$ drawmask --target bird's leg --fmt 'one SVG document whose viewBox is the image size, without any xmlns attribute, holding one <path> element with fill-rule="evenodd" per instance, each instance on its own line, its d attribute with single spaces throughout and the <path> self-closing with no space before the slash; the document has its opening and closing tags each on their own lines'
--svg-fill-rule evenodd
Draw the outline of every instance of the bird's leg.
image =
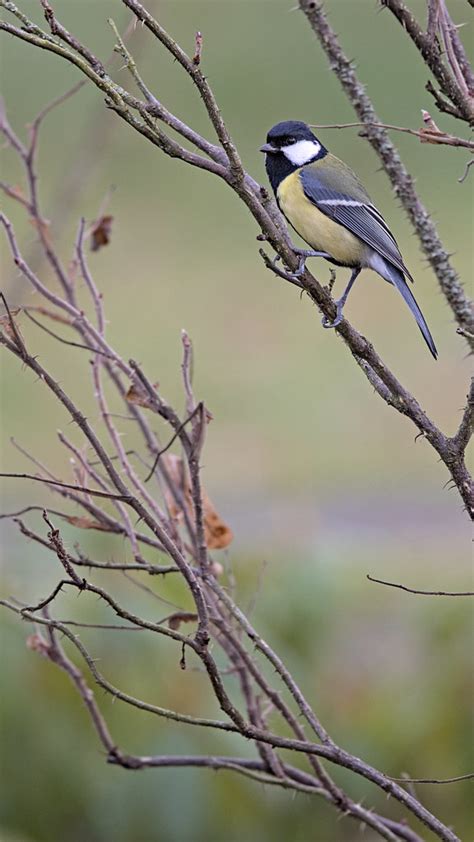
<svg viewBox="0 0 474 842">
<path fill-rule="evenodd" d="M 302 249 L 292 246 L 292 250 L 301 258 L 297 270 L 293 272 L 280 269 L 276 264 L 282 258 L 278 255 L 271 261 L 260 248 L 259 252 L 266 266 L 272 270 L 276 275 L 301 287 L 302 285 L 299 279 L 305 270 L 305 262 L 308 257 L 320 257 L 328 259 L 331 256 L 325 252 L 319 251 Z"/>
<path fill-rule="evenodd" d="M 304 256 L 305 258 L 312 257 L 322 257 L 328 259 L 330 259 L 331 256 L 327 253 L 323 251 L 319 251 L 311 249 L 301 249 L 292 245 L 292 250 L 298 255 Z"/>
<path fill-rule="evenodd" d="M 350 291 L 361 270 L 360 268 L 354 268 L 346 288 L 340 299 L 335 302 L 337 313 L 336 317 L 334 321 L 329 321 L 326 316 L 323 317 L 322 322 L 323 327 L 328 328 L 333 328 L 340 324 L 343 317 L 342 312 Z"/>
<path fill-rule="evenodd" d="M 305 270 L 306 259 L 310 257 L 322 257 L 320 258 L 330 259 L 330 255 L 323 251 L 318 251 L 311 249 L 301 249 L 292 245 L 292 249 L 301 259 L 298 268 L 293 274 L 296 279 L 301 276 Z"/>
</svg>

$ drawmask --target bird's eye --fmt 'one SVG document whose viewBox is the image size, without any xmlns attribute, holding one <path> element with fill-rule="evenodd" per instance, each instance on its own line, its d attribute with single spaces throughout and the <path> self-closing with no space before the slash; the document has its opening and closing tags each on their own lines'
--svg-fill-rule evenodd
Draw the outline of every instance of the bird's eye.
<svg viewBox="0 0 474 842">
<path fill-rule="evenodd" d="M 288 137 L 286 142 L 288 146 L 289 145 L 293 144 L 296 142 L 296 138 L 292 136 L 291 136 L 289 137 Z"/>
</svg>

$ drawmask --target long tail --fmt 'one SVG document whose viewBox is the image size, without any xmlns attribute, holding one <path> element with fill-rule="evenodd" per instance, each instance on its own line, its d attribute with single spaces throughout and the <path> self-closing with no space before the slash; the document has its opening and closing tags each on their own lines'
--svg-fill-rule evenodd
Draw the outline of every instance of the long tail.
<svg viewBox="0 0 474 842">
<path fill-rule="evenodd" d="M 401 271 L 384 259 L 385 268 L 387 273 L 385 276 L 387 280 L 395 285 L 407 304 L 413 314 L 425 341 L 434 359 L 437 359 L 438 353 L 433 339 L 423 315 Z"/>
</svg>

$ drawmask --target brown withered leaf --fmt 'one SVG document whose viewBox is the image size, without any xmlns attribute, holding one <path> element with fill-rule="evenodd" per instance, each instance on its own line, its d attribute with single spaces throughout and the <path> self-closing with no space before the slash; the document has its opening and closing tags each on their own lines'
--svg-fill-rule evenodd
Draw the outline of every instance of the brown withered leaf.
<svg viewBox="0 0 474 842">
<path fill-rule="evenodd" d="M 206 544 L 209 550 L 223 549 L 229 546 L 233 539 L 233 532 L 219 515 L 204 489 L 202 493 L 203 516 Z M 182 459 L 174 454 L 163 454 L 162 458 L 173 482 L 180 490 L 183 496 L 190 519 L 194 521 L 194 509 L 189 478 Z M 183 519 L 182 511 L 177 505 L 174 497 L 165 486 L 165 494 L 167 505 L 171 515 L 179 521 Z"/>
<path fill-rule="evenodd" d="M 112 225 L 114 217 L 111 215 L 103 215 L 95 222 L 91 232 L 91 251 L 95 252 L 99 250 L 110 242 Z"/>
<path fill-rule="evenodd" d="M 107 532 L 114 532 L 115 530 L 110 527 L 106 524 L 84 516 L 68 516 L 64 519 L 75 527 L 83 529 L 90 529 Z"/>
<path fill-rule="evenodd" d="M 138 390 L 133 383 L 128 390 L 125 397 L 128 402 L 142 407 L 144 408 L 153 409 L 153 404 L 149 397 L 142 391 Z M 156 383 L 152 385 L 156 388 L 160 385 Z"/>
<path fill-rule="evenodd" d="M 182 623 L 194 622 L 198 620 L 198 617 L 196 613 L 179 611 L 172 615 L 167 618 L 168 627 L 173 630 L 178 631 Z"/>
<path fill-rule="evenodd" d="M 229 526 L 225 523 L 217 512 L 205 491 L 203 491 L 203 501 L 204 523 L 206 542 L 209 549 L 223 549 L 229 546 L 233 539 L 233 533 Z"/>
</svg>

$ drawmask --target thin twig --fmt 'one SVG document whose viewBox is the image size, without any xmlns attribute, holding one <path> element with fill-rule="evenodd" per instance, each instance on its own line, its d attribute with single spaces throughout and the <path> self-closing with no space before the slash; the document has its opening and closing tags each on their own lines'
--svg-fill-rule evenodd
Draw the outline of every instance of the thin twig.
<svg viewBox="0 0 474 842">
<path fill-rule="evenodd" d="M 474 779 L 474 773 L 469 773 L 467 774 L 444 779 L 428 778 L 413 778 L 407 777 L 399 778 L 391 777 L 390 779 L 397 782 L 401 782 L 421 784 L 426 784 L 441 785 L 460 782 L 461 781 Z"/>
<path fill-rule="evenodd" d="M 127 502 L 130 500 L 130 494 L 127 493 L 122 495 L 114 493 L 111 493 L 67 483 L 57 480 L 41 477 L 26 473 L 21 473 L 1 472 L 0 477 L 7 478 L 15 478 L 26 479 L 62 488 L 70 489 L 93 496 L 102 498 Z"/>
<path fill-rule="evenodd" d="M 310 124 L 312 128 L 324 130 L 331 129 L 341 129 L 367 126 L 405 133 L 419 138 L 421 142 L 467 148 L 474 151 L 474 142 L 446 133 L 439 131 L 429 131 L 428 129 L 416 130 L 406 127 L 402 127 L 385 123 L 373 122 L 355 122 L 353 123 L 329 124 Z"/>
<path fill-rule="evenodd" d="M 400 589 L 410 593 L 423 595 L 438 596 L 453 596 L 457 597 L 470 596 L 474 596 L 474 592 L 468 591 L 459 592 L 437 591 L 414 589 L 401 584 L 378 579 L 368 574 L 367 575 L 367 580 L 390 587 Z"/>
</svg>

